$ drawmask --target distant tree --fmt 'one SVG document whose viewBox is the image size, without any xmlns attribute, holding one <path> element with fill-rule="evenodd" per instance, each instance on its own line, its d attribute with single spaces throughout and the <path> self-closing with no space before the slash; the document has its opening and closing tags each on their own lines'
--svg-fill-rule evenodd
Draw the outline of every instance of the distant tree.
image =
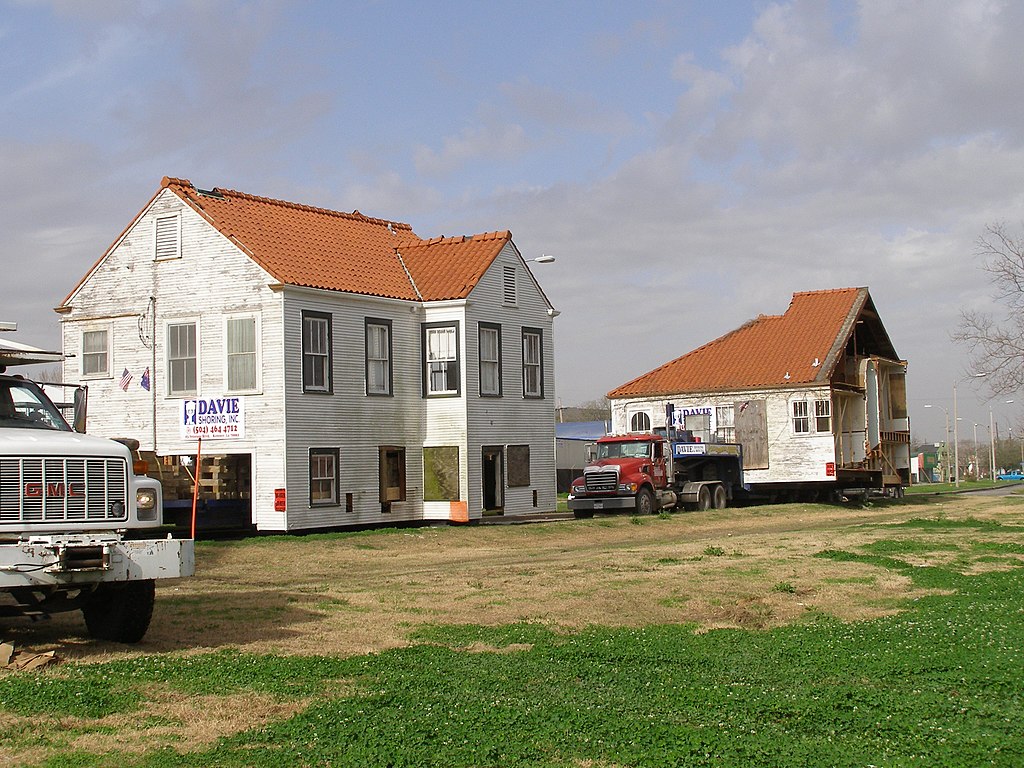
<svg viewBox="0 0 1024 768">
<path fill-rule="evenodd" d="M 607 398 L 601 398 L 584 402 L 574 406 L 559 407 L 559 421 L 564 422 L 604 421 L 610 419 L 610 404 Z"/>
<path fill-rule="evenodd" d="M 960 326 L 952 335 L 953 340 L 971 350 L 970 358 L 973 370 L 986 373 L 985 384 L 995 394 L 1010 394 L 1024 389 L 1024 238 L 1013 237 L 1002 223 L 988 226 L 976 243 L 975 253 L 982 261 L 982 268 L 988 273 L 993 289 L 993 299 L 1005 309 L 997 316 L 971 310 L 962 310 Z"/>
</svg>

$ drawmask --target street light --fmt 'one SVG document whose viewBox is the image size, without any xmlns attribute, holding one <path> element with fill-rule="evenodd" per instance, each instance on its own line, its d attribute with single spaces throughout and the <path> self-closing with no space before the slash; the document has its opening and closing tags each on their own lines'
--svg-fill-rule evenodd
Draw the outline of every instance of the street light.
<svg viewBox="0 0 1024 768">
<path fill-rule="evenodd" d="M 964 381 L 971 378 L 980 378 L 986 376 L 988 372 L 982 372 L 978 373 L 974 373 L 957 380 L 953 384 L 954 431 L 954 442 L 955 462 L 954 469 L 955 485 L 958 489 L 960 482 L 959 471 L 959 452 L 958 429 L 957 400 L 957 386 L 960 381 Z"/>
<path fill-rule="evenodd" d="M 552 255 L 546 254 L 542 254 L 541 256 L 534 258 L 525 260 L 526 263 L 551 263 L 555 261 L 556 257 Z"/>
<path fill-rule="evenodd" d="M 944 465 L 945 469 L 944 473 L 944 482 L 951 482 L 952 478 L 950 468 L 949 424 L 949 410 L 943 406 L 939 406 L 944 412 L 946 421 L 945 428 L 945 460 Z M 925 404 L 923 408 L 933 408 L 932 404 Z"/>
</svg>

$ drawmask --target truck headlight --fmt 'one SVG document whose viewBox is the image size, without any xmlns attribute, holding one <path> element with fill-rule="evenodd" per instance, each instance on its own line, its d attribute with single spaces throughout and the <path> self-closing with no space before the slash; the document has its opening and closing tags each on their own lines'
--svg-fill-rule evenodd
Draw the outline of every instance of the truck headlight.
<svg viewBox="0 0 1024 768">
<path fill-rule="evenodd" d="M 585 485 L 572 485 L 571 491 L 574 495 L 578 495 L 585 492 Z"/>
<path fill-rule="evenodd" d="M 157 511 L 157 499 L 155 490 L 150 488 L 141 488 L 137 490 L 136 497 L 137 516 L 140 521 L 152 521 L 156 519 Z"/>
<path fill-rule="evenodd" d="M 621 492 L 630 493 L 635 493 L 637 489 L 637 483 L 623 483 L 625 484 L 620 484 L 619 489 Z"/>
</svg>

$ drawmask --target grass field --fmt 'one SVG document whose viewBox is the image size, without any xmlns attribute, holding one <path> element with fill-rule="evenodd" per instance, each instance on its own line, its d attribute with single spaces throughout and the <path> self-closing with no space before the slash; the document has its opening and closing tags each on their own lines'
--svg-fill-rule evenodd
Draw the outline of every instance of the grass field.
<svg viewBox="0 0 1024 768">
<path fill-rule="evenodd" d="M 964 766 L 1024 764 L 1024 706 L 1020 653 L 1024 640 L 1024 499 L 957 496 L 851 506 L 789 505 L 638 518 L 626 516 L 530 525 L 416 529 L 200 544 L 198 576 L 158 592 L 158 608 L 149 637 L 135 649 L 88 641 L 77 616 L 62 617 L 43 625 L 0 623 L 0 636 L 32 650 L 54 650 L 67 661 L 53 669 L 0 676 L 0 766 L 570 766 Z"/>
</svg>

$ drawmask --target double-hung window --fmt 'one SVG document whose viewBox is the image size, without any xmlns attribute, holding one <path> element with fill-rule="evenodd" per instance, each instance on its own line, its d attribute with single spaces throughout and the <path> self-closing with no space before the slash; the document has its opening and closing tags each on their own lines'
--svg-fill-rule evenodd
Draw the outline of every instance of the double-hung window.
<svg viewBox="0 0 1024 768">
<path fill-rule="evenodd" d="M 522 328 L 522 359 L 523 381 L 523 396 L 527 398 L 539 398 L 543 397 L 542 333 L 541 329 Z"/>
<path fill-rule="evenodd" d="M 106 377 L 110 376 L 110 357 L 109 350 L 110 332 L 108 328 L 84 330 L 82 334 L 82 376 L 87 378 Z"/>
<path fill-rule="evenodd" d="M 192 322 L 168 323 L 167 330 L 168 394 L 174 396 L 195 396 L 197 392 L 197 351 L 198 347 L 196 322 Z"/>
<path fill-rule="evenodd" d="M 799 400 L 791 401 L 793 433 L 798 434 L 827 434 L 831 432 L 832 425 L 831 400 L 823 397 L 823 399 Z"/>
<path fill-rule="evenodd" d="M 831 432 L 831 401 L 827 399 L 819 399 L 815 401 L 815 428 L 816 432 L 821 433 Z"/>
<path fill-rule="evenodd" d="M 337 505 L 338 501 L 338 459 L 339 453 L 337 449 L 311 448 L 309 452 L 309 506 Z"/>
<path fill-rule="evenodd" d="M 460 393 L 458 328 L 456 324 L 427 324 L 423 326 L 423 368 L 424 384 L 423 388 L 425 396 L 456 395 Z"/>
<path fill-rule="evenodd" d="M 730 405 L 724 406 L 716 406 L 715 412 L 716 416 L 716 428 L 715 432 L 717 441 L 721 443 L 735 443 L 735 415 L 734 406 Z"/>
<path fill-rule="evenodd" d="M 501 326 L 489 323 L 480 323 L 478 330 L 480 395 L 484 397 L 498 397 L 502 396 L 501 379 Z"/>
<path fill-rule="evenodd" d="M 302 371 L 303 391 L 330 393 L 332 385 L 332 345 L 331 316 L 325 313 L 306 311 L 302 313 Z"/>
<path fill-rule="evenodd" d="M 226 387 L 228 392 L 255 392 L 259 389 L 258 336 L 258 324 L 256 316 L 227 316 L 225 324 L 226 374 Z"/>
<path fill-rule="evenodd" d="M 810 434 L 810 424 L 808 402 L 803 400 L 792 401 L 792 418 L 793 432 L 796 434 Z"/>
<path fill-rule="evenodd" d="M 381 320 L 368 318 L 365 322 L 365 349 L 366 395 L 392 395 L 392 355 L 391 336 L 392 324 L 390 320 Z"/>
</svg>

